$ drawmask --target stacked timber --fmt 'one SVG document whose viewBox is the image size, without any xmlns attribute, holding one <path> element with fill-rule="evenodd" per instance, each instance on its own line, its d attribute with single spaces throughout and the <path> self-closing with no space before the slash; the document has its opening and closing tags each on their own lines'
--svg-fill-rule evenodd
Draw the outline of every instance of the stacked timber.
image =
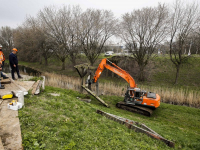
<svg viewBox="0 0 200 150">
<path fill-rule="evenodd" d="M 8 78 L 9 79 L 5 79 L 1 78 L 1 82 L 0 80 L 1 84 L 10 84 L 11 82 L 12 81 Z"/>
</svg>

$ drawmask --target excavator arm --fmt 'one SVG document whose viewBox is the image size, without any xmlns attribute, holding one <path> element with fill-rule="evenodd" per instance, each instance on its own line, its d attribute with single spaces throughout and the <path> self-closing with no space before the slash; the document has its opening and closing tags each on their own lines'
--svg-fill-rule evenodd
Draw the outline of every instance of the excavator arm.
<svg viewBox="0 0 200 150">
<path fill-rule="evenodd" d="M 131 77 L 129 73 L 128 73 L 124 70 L 119 67 L 118 66 L 107 59 L 105 58 L 106 59 L 102 59 L 102 60 L 98 67 L 96 71 L 93 79 L 93 83 L 96 83 L 101 74 L 104 69 L 105 68 L 111 71 L 120 76 L 128 82 L 130 86 L 130 88 L 134 88 L 138 86 L 135 84 L 135 80 Z M 111 64 L 108 64 L 109 63 Z"/>
</svg>

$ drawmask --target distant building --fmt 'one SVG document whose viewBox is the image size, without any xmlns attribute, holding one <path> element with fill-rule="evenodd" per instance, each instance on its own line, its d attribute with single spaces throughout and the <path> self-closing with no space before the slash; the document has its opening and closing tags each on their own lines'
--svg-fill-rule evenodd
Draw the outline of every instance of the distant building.
<svg viewBox="0 0 200 150">
<path fill-rule="evenodd" d="M 111 51 L 113 51 L 115 53 L 119 53 L 123 51 L 123 46 L 116 44 L 111 44 L 109 45 L 105 45 L 104 48 L 104 52 Z"/>
</svg>

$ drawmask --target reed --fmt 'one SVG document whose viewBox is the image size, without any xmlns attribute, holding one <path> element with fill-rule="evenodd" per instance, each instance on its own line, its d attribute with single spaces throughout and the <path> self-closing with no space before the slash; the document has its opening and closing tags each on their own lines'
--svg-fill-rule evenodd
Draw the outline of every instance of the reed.
<svg viewBox="0 0 200 150">
<path fill-rule="evenodd" d="M 187 89 L 179 88 L 180 89 L 174 88 L 162 87 L 148 86 L 144 85 L 140 85 L 139 88 L 143 90 L 154 92 L 159 94 L 161 98 L 161 102 L 168 103 L 176 105 L 183 105 L 193 107 L 200 108 L 200 92 Z M 56 87 L 67 89 L 71 89 L 73 90 L 80 91 L 81 86 L 80 83 L 81 83 L 80 78 L 74 77 L 70 77 L 63 75 L 49 73 L 42 74 L 46 76 L 46 85 Z M 122 85 L 116 85 L 118 84 L 111 82 L 107 82 L 109 83 L 99 83 L 99 94 L 102 95 L 109 95 L 124 96 L 127 87 Z M 94 85 L 92 85 L 92 89 L 96 90 Z"/>
</svg>

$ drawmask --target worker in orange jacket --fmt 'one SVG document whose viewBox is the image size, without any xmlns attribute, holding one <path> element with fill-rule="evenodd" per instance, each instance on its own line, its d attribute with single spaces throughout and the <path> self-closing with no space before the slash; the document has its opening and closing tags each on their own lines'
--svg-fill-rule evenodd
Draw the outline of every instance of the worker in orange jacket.
<svg viewBox="0 0 200 150">
<path fill-rule="evenodd" d="M 1 50 L 0 53 L 0 75 L 2 72 L 2 64 L 4 57 L 2 56 L 4 56 Z M 4 86 L 1 85 L 1 80 L 0 82 L 0 89 L 4 89 Z"/>
<path fill-rule="evenodd" d="M 0 45 L 0 55 L 2 55 L 1 64 L 1 68 L 3 69 L 0 69 L 3 70 L 4 63 L 5 59 L 5 57 L 2 51 L 2 45 Z M 3 79 L 7 79 L 9 77 L 7 77 L 2 73 L 2 70 L 0 76 L 1 75 L 2 78 L 3 76 Z"/>
</svg>

